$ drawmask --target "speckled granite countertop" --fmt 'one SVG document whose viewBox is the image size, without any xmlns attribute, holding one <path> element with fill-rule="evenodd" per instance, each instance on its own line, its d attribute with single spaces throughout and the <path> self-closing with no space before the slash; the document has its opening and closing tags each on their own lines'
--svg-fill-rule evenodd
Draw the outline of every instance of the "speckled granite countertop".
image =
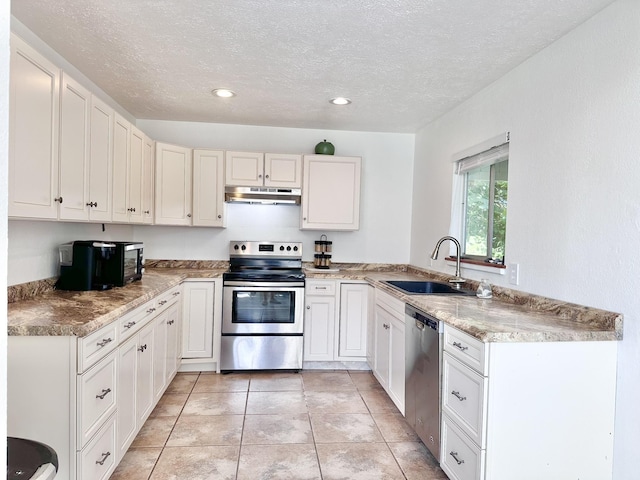
<svg viewBox="0 0 640 480">
<path fill-rule="evenodd" d="M 25 300 L 17 301 L 8 304 L 8 336 L 85 336 L 118 318 L 188 278 L 220 278 L 225 269 L 158 268 L 148 270 L 140 281 L 134 282 L 124 287 L 120 287 L 105 291 L 88 291 L 76 292 L 72 291 L 50 290 Z"/>
<path fill-rule="evenodd" d="M 363 265 L 364 269 L 346 268 L 331 272 L 309 268 L 305 270 L 309 279 L 361 280 L 365 281 L 399 299 L 484 342 L 539 342 L 562 341 L 608 341 L 623 340 L 623 318 L 621 314 L 547 298 L 519 291 L 493 286 L 494 299 L 480 299 L 474 296 L 444 295 L 408 295 L 382 282 L 386 280 L 430 279 L 446 282 L 449 277 L 438 273 L 413 267 L 399 270 L 380 271 L 376 269 L 368 269 Z M 463 287 L 476 290 L 478 282 L 471 281 Z"/>
<path fill-rule="evenodd" d="M 381 282 L 396 279 L 431 279 L 445 281 L 450 277 L 439 273 L 404 265 L 366 264 L 337 264 L 336 271 L 316 270 L 305 264 L 307 279 L 359 280 L 367 282 L 403 301 L 485 342 L 605 341 L 622 340 L 623 319 L 621 314 L 559 301 L 514 290 L 493 286 L 494 299 L 479 299 L 474 296 L 407 295 Z M 69 335 L 84 336 L 107 324 L 188 278 L 220 278 L 227 267 L 223 262 L 195 263 L 175 261 L 157 261 L 149 265 L 142 281 L 104 292 L 88 292 L 48 291 L 45 284 L 44 293 L 38 291 L 30 298 L 8 303 L 8 334 L 25 336 L 34 335 Z M 464 287 L 475 290 L 477 282 L 470 281 Z"/>
</svg>

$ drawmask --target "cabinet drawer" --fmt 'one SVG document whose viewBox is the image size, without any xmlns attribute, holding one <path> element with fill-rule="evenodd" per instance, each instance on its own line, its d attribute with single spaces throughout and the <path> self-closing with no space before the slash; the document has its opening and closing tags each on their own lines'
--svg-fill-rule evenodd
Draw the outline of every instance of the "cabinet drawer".
<svg viewBox="0 0 640 480">
<path fill-rule="evenodd" d="M 451 480 L 480 480 L 484 478 L 484 473 L 485 451 L 481 449 L 467 438 L 451 419 L 443 414 L 442 437 L 442 449 L 440 465 Z"/>
<path fill-rule="evenodd" d="M 310 281 L 308 280 L 305 285 L 305 295 L 318 295 L 335 296 L 336 292 L 336 281 L 315 281 L 317 280 Z"/>
<path fill-rule="evenodd" d="M 155 300 L 152 300 L 130 312 L 119 319 L 119 326 L 120 342 L 122 342 L 129 338 L 138 331 L 157 315 L 157 308 Z"/>
<path fill-rule="evenodd" d="M 404 321 L 405 313 L 405 306 L 404 302 L 383 291 L 379 289 L 375 289 L 375 300 L 376 304 L 384 308 L 388 311 L 394 314 L 394 316 Z"/>
<path fill-rule="evenodd" d="M 116 465 L 116 417 L 114 414 L 100 430 L 96 436 L 77 456 L 77 466 L 78 478 L 84 480 L 104 480 L 108 479 L 115 469 Z"/>
<path fill-rule="evenodd" d="M 82 373 L 93 365 L 98 361 L 116 348 L 118 344 L 117 327 L 117 322 L 113 322 L 105 326 L 85 337 L 78 339 L 78 373 Z"/>
<path fill-rule="evenodd" d="M 155 313 L 157 314 L 167 309 L 179 299 L 181 294 L 181 286 L 177 286 L 170 289 L 157 297 L 156 306 L 157 310 Z"/>
<path fill-rule="evenodd" d="M 77 377 L 77 428 L 78 444 L 80 448 L 84 448 L 104 423 L 107 418 L 116 410 L 116 353 L 115 351 L 83 374 Z"/>
<path fill-rule="evenodd" d="M 480 373 L 486 376 L 485 353 L 485 344 L 482 342 L 448 325 L 445 325 L 444 332 L 444 351 L 448 352 L 455 357 Z"/>
<path fill-rule="evenodd" d="M 442 407 L 444 412 L 450 415 L 462 429 L 480 447 L 484 446 L 484 429 L 486 415 L 484 415 L 486 402 L 485 396 L 487 379 L 454 358 L 446 351 L 443 355 L 442 386 Z"/>
</svg>

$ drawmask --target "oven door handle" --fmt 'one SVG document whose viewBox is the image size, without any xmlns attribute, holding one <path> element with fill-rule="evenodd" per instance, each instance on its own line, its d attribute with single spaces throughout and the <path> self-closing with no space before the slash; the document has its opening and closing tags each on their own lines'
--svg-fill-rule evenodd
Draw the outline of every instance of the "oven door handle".
<svg viewBox="0 0 640 480">
<path fill-rule="evenodd" d="M 257 287 L 268 288 L 273 288 L 279 290 L 289 289 L 293 287 L 296 288 L 304 288 L 304 282 L 266 282 L 244 281 L 227 281 L 223 283 L 223 287 L 236 287 L 253 288 Z"/>
</svg>

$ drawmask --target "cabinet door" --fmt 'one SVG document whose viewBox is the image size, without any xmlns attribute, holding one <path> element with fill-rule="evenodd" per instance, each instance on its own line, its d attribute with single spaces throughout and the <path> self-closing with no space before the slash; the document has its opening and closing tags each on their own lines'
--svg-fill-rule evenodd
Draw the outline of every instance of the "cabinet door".
<svg viewBox="0 0 640 480">
<path fill-rule="evenodd" d="M 111 108 L 94 96 L 92 96 L 91 103 L 90 133 L 89 144 L 89 218 L 93 221 L 107 222 L 111 220 L 112 190 L 112 160 L 113 132 L 114 112 Z"/>
<path fill-rule="evenodd" d="M 129 202 L 128 196 L 129 192 L 128 185 L 129 158 L 130 150 L 129 146 L 131 125 L 122 117 L 116 113 L 114 116 L 113 139 L 113 176 L 112 218 L 114 222 L 129 222 L 128 202 Z"/>
<path fill-rule="evenodd" d="M 183 325 L 182 340 L 182 358 L 211 358 L 213 351 L 213 330 L 214 282 L 184 282 L 183 311 L 182 321 Z"/>
<path fill-rule="evenodd" d="M 264 157 L 262 153 L 248 152 L 241 152 L 227 151 L 225 154 L 225 184 L 231 186 L 262 186 L 264 183 L 263 175 L 264 171 Z"/>
<path fill-rule="evenodd" d="M 149 224 L 153 223 L 154 215 L 153 200 L 154 202 L 154 175 L 155 153 L 155 142 L 145 135 L 144 137 L 143 154 L 143 168 L 142 172 L 143 176 L 142 185 L 142 223 Z"/>
<path fill-rule="evenodd" d="M 368 299 L 367 332 L 367 352 L 366 356 L 369 367 L 373 370 L 375 365 L 375 293 L 375 288 L 369 285 L 368 288 Z"/>
<path fill-rule="evenodd" d="M 57 218 L 58 208 L 58 188 L 59 92 L 60 72 L 59 68 L 42 56 L 12 33 L 11 38 L 9 142 L 8 216 L 13 217 L 23 217 L 53 219 Z"/>
<path fill-rule="evenodd" d="M 59 219 L 81 221 L 89 219 L 89 135 L 91 104 L 91 95 L 89 91 L 76 82 L 63 72 L 61 94 L 59 174 L 59 192 L 64 201 L 59 204 Z"/>
<path fill-rule="evenodd" d="M 335 297 L 331 296 L 307 296 L 305 300 L 306 304 L 304 319 L 304 353 L 303 357 L 304 361 L 334 361 L 335 315 Z"/>
<path fill-rule="evenodd" d="M 154 319 L 153 324 L 153 377 L 154 403 L 158 401 L 165 390 L 167 378 L 166 366 L 167 348 L 168 316 L 166 310 Z"/>
<path fill-rule="evenodd" d="M 147 325 L 139 334 L 139 344 L 137 348 L 138 356 L 136 403 L 136 417 L 138 425 L 142 425 L 152 411 L 154 405 L 153 384 L 153 349 L 154 331 L 152 325 Z"/>
<path fill-rule="evenodd" d="M 180 348 L 180 336 L 181 331 L 180 326 L 180 312 L 181 306 L 180 302 L 177 302 L 168 308 L 166 321 L 167 325 L 167 338 L 166 361 L 166 374 L 167 384 L 170 382 L 179 368 L 181 355 Z"/>
<path fill-rule="evenodd" d="M 302 182 L 302 156 L 293 154 L 272 154 L 266 153 L 264 159 L 264 185 L 268 187 L 297 188 L 301 188 Z"/>
<path fill-rule="evenodd" d="M 193 226 L 210 226 L 223 227 L 226 219 L 224 213 L 224 178 L 223 174 L 224 160 L 224 151 L 195 149 L 193 153 Z"/>
<path fill-rule="evenodd" d="M 118 461 L 123 457 L 135 437 L 137 431 L 136 408 L 136 397 L 138 346 L 139 346 L 137 334 L 118 349 L 117 379 L 117 443 L 118 453 L 117 457 Z"/>
<path fill-rule="evenodd" d="M 191 157 L 191 149 L 157 142 L 156 150 L 155 223 L 169 225 L 191 225 L 192 210 L 191 189 L 192 178 L 191 169 L 192 162 Z"/>
<path fill-rule="evenodd" d="M 390 397 L 394 402 L 404 416 L 405 382 L 405 326 L 404 319 L 401 320 L 391 316 L 390 328 L 389 353 L 389 369 L 388 392 Z"/>
<path fill-rule="evenodd" d="M 366 357 L 367 351 L 367 339 L 368 301 L 368 285 L 364 284 L 342 284 L 340 296 L 339 337 L 338 357 Z"/>
<path fill-rule="evenodd" d="M 303 180 L 301 212 L 302 217 L 301 229 L 341 230 L 359 230 L 359 225 L 361 158 L 357 157 L 336 157 L 324 155 L 310 155 L 304 157 Z"/>
<path fill-rule="evenodd" d="M 389 382 L 390 336 L 391 314 L 378 305 L 376 305 L 375 316 L 375 358 L 373 372 L 376 377 L 383 388 L 387 391 Z"/>
<path fill-rule="evenodd" d="M 129 162 L 128 204 L 129 220 L 132 223 L 143 223 L 143 209 L 142 204 L 143 182 L 144 148 L 145 134 L 135 127 L 131 125 L 129 149 L 130 147 Z"/>
</svg>

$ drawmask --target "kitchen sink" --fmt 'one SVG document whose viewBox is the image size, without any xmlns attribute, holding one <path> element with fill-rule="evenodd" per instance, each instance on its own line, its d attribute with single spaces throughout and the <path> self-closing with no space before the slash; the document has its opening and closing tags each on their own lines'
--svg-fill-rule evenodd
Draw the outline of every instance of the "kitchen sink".
<svg viewBox="0 0 640 480">
<path fill-rule="evenodd" d="M 475 295 L 474 291 L 463 289 L 458 289 L 446 283 L 434 281 L 390 280 L 382 282 L 407 294 L 412 295 L 418 294 L 437 295 Z"/>
</svg>

